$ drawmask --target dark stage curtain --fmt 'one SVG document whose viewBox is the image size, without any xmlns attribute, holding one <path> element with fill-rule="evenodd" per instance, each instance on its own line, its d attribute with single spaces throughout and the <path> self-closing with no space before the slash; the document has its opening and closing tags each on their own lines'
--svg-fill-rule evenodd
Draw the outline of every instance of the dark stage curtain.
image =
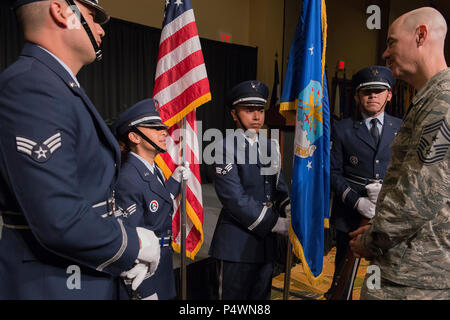
<svg viewBox="0 0 450 320">
<path fill-rule="evenodd" d="M 0 1 L 0 72 L 2 71 L 9 65 L 16 60 L 23 46 L 23 38 L 17 26 L 17 22 L 11 9 L 10 10 L 4 1 Z"/>
<path fill-rule="evenodd" d="M 161 29 L 153 28 L 113 18 L 104 28 L 106 35 L 103 41 L 104 56 L 101 62 L 94 63 L 82 69 L 77 77 L 83 87 L 106 122 L 110 124 L 118 115 L 122 111 L 141 100 L 152 96 Z M 257 62 L 257 48 L 219 42 L 205 39 L 201 39 L 202 47 L 212 95 L 212 101 L 197 108 L 197 119 L 202 122 L 202 132 L 210 128 L 217 128 L 224 133 L 226 128 L 235 128 L 230 114 L 224 103 L 226 92 L 234 85 L 242 81 L 256 78 Z M 23 40 L 18 29 L 15 17 L 4 1 L 0 1 L 0 72 L 17 59 L 23 45 Z M 206 174 L 206 167 L 201 165 L 202 183 L 210 182 Z"/>
</svg>

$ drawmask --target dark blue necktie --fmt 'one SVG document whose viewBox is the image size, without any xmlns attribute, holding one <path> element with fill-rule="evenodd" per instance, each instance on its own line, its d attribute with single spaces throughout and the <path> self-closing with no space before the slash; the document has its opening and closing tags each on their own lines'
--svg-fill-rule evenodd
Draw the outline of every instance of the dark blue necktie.
<svg viewBox="0 0 450 320">
<path fill-rule="evenodd" d="M 371 125 L 371 127 L 370 132 L 374 140 L 376 146 L 378 146 L 379 141 L 380 137 L 380 135 L 379 131 L 377 127 L 377 121 L 379 121 L 375 118 L 371 120 L 372 127 Z"/>
<path fill-rule="evenodd" d="M 161 174 L 161 173 L 158 167 L 155 164 L 154 168 L 154 172 L 155 171 L 158 178 L 159 178 L 163 185 L 165 184 L 165 180 Z"/>
</svg>

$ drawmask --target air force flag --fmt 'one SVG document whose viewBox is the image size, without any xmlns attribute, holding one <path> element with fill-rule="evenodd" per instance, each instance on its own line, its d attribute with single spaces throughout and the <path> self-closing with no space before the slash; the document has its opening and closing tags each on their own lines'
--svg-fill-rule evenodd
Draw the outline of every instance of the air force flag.
<svg viewBox="0 0 450 320">
<path fill-rule="evenodd" d="M 326 76 L 324 71 L 325 61 L 326 35 L 326 12 L 324 0 L 304 0 L 302 14 L 298 23 L 295 37 L 290 51 L 289 60 L 281 101 L 280 112 L 296 111 L 296 125 L 294 147 L 294 162 L 292 188 L 291 195 L 292 219 L 290 231 L 290 239 L 293 246 L 294 253 L 301 259 L 304 270 L 310 281 L 315 285 L 322 274 L 324 247 L 324 228 L 328 226 L 330 190 L 330 119 Z"/>
</svg>

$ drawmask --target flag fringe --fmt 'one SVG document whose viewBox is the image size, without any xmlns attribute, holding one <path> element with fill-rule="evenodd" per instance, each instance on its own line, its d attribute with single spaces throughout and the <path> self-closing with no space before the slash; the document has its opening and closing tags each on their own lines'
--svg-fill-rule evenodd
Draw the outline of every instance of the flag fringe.
<svg viewBox="0 0 450 320">
<path fill-rule="evenodd" d="M 286 119 L 289 121 L 289 120 L 296 119 L 296 114 L 298 103 L 298 99 L 294 100 L 296 101 L 284 102 L 280 103 L 279 113 Z"/>
<path fill-rule="evenodd" d="M 207 103 L 207 102 L 211 101 L 212 97 L 210 92 L 208 92 L 208 93 L 200 97 L 195 100 L 182 110 L 175 115 L 164 122 L 164 124 L 165 124 L 170 127 L 179 122 L 188 114 L 203 104 Z"/>
<path fill-rule="evenodd" d="M 280 107 L 279 112 L 281 113 L 287 111 L 296 111 L 296 110 L 298 103 L 298 99 L 297 99 L 294 101 L 284 102 L 280 103 Z"/>
<path fill-rule="evenodd" d="M 304 272 L 308 280 L 311 284 L 311 285 L 315 287 L 321 284 L 322 281 L 323 271 L 317 276 L 314 276 L 311 270 L 310 269 L 305 257 L 304 253 L 303 248 L 294 231 L 292 228 L 292 223 L 289 228 L 289 238 L 291 243 L 293 247 L 293 251 L 294 253 L 301 261 Z"/>
<path fill-rule="evenodd" d="M 322 48 L 322 88 L 323 86 L 323 79 L 325 72 L 326 51 L 327 43 L 327 27 L 328 29 L 327 20 L 326 7 L 325 0 L 321 0 L 321 17 L 322 35 L 322 39 L 323 43 Z"/>
<path fill-rule="evenodd" d="M 195 213 L 194 209 L 190 205 L 189 201 L 186 201 L 186 212 L 188 216 L 191 220 L 196 230 L 200 232 L 200 238 L 195 248 L 191 251 L 186 250 L 186 255 L 189 259 L 193 260 L 200 249 L 203 243 L 204 239 L 202 224 Z M 181 245 L 177 243 L 173 242 L 172 243 L 172 248 L 173 248 L 175 252 L 180 253 L 181 251 Z"/>
<path fill-rule="evenodd" d="M 189 217 L 197 231 L 200 233 L 200 238 L 195 248 L 191 251 L 186 250 L 186 256 L 192 260 L 193 260 L 200 249 L 203 243 L 204 239 L 202 224 L 194 210 L 190 204 L 188 200 L 186 200 L 186 212 L 188 217 Z M 168 167 L 165 161 L 159 155 L 154 159 L 158 166 L 163 172 L 167 180 L 172 174 L 172 171 Z M 180 253 L 181 249 L 181 245 L 172 241 L 172 247 L 176 253 Z"/>
</svg>

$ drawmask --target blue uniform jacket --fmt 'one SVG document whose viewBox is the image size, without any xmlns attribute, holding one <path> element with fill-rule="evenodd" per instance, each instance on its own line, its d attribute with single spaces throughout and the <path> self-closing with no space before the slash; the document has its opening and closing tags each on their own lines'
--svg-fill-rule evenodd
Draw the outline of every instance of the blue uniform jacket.
<svg viewBox="0 0 450 320">
<path fill-rule="evenodd" d="M 223 206 L 214 233 L 209 254 L 218 259 L 235 262 L 254 263 L 269 263 L 275 261 L 277 246 L 276 234 L 271 231 L 275 224 L 283 207 L 289 203 L 288 188 L 281 175 L 279 153 L 275 145 L 271 145 L 271 141 L 260 137 L 259 142 L 261 150 L 271 156 L 272 160 L 268 175 L 262 175 L 261 169 L 267 168 L 262 162 L 254 162 L 257 152 L 240 134 L 227 136 L 219 145 L 217 151 L 215 169 L 215 186 L 216 192 Z M 265 206 L 266 202 L 272 202 L 273 206 Z"/>
<path fill-rule="evenodd" d="M 130 281 L 125 281 L 127 288 L 122 287 L 121 294 L 121 298 L 127 299 L 137 293 L 142 299 L 157 294 L 158 299 L 165 300 L 174 298 L 176 296 L 172 257 L 172 249 L 170 243 L 170 238 L 172 234 L 173 199 L 179 194 L 180 184 L 175 179 L 170 178 L 162 185 L 157 178 L 156 173 L 152 173 L 141 160 L 129 153 L 127 161 L 123 165 L 119 177 L 116 190 L 118 204 L 123 210 L 123 217 L 125 224 L 135 227 L 143 227 L 153 231 L 158 238 L 166 238 L 166 240 L 161 248 L 161 255 L 158 267 L 154 275 L 146 278 L 133 295 L 131 295 Z M 156 166 L 153 170 L 158 170 Z"/>
<path fill-rule="evenodd" d="M 390 145 L 401 125 L 401 119 L 390 116 L 386 112 L 384 118 L 384 122 L 378 147 L 376 147 L 372 137 L 364 122 L 360 119 L 350 118 L 344 119 L 334 124 L 332 129 L 331 140 L 332 144 L 331 157 L 331 185 L 334 195 L 332 210 L 330 221 L 335 225 L 336 229 L 345 232 L 353 231 L 358 228 L 361 220 L 361 216 L 358 211 L 354 208 L 359 197 L 366 197 L 367 193 L 364 185 L 360 184 L 361 180 L 353 178 L 351 175 L 371 179 L 383 179 L 390 159 Z M 351 181 L 360 182 L 355 183 Z"/>
<path fill-rule="evenodd" d="M 0 210 L 3 222 L 0 226 L 0 299 L 114 299 L 117 294 L 117 277 L 120 273 L 133 267 L 139 248 L 139 242 L 135 228 L 128 227 L 111 215 L 113 188 L 120 164 L 120 153 L 118 143 L 83 90 L 76 85 L 68 72 L 49 54 L 37 46 L 27 42 L 19 59 L 0 75 Z"/>
</svg>

